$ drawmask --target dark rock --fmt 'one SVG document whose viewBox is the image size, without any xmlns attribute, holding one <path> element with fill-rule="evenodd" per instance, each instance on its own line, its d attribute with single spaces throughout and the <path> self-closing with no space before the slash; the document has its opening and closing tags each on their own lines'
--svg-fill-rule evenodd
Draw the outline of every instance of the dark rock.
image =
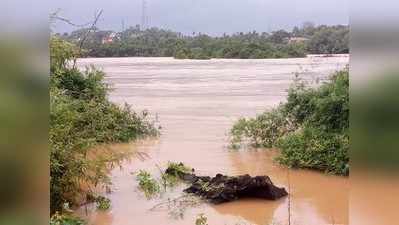
<svg viewBox="0 0 399 225">
<path fill-rule="evenodd" d="M 284 188 L 280 188 L 274 185 L 268 176 L 259 176 L 251 177 L 250 175 L 234 176 L 226 176 L 218 173 L 215 177 L 203 176 L 196 176 L 193 169 L 190 174 L 180 168 L 184 168 L 184 164 L 181 163 L 176 166 L 171 166 L 166 169 L 165 173 L 173 176 L 178 177 L 182 180 L 191 184 L 188 188 L 183 191 L 195 194 L 207 199 L 211 202 L 216 204 L 226 202 L 233 201 L 242 198 L 249 197 L 266 199 L 271 200 L 276 200 L 289 194 L 287 192 Z"/>
<path fill-rule="evenodd" d="M 236 200 L 240 198 L 251 197 L 272 200 L 276 200 L 289 194 L 287 192 L 284 188 L 280 188 L 274 185 L 268 176 L 261 176 L 251 177 L 250 175 L 234 176 L 226 176 L 219 174 L 212 178 L 208 177 L 199 177 L 192 174 L 195 178 L 190 187 L 184 190 L 187 193 L 193 193 L 209 200 L 213 203 L 217 204 Z"/>
<path fill-rule="evenodd" d="M 185 181 L 187 182 L 191 182 L 192 183 L 196 181 L 197 181 L 198 178 L 193 174 L 185 174 L 180 177 L 180 178 Z"/>
</svg>

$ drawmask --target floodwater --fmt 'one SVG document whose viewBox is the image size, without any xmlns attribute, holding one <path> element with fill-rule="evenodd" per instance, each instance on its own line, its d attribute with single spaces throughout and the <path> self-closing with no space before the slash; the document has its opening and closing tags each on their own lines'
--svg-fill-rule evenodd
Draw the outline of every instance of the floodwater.
<svg viewBox="0 0 399 225">
<path fill-rule="evenodd" d="M 347 178 L 306 170 L 288 170 L 273 162 L 273 158 L 279 153 L 275 150 L 251 149 L 238 151 L 228 150 L 228 132 L 233 123 L 242 116 L 253 116 L 275 106 L 280 102 L 285 100 L 288 88 L 297 73 L 299 77 L 313 85 L 323 82 L 331 73 L 346 66 L 349 60 L 348 56 L 336 57 L 313 57 L 294 59 L 239 60 L 235 59 L 191 60 L 177 60 L 170 58 L 111 58 L 81 59 L 78 64 L 83 67 L 92 64 L 102 69 L 106 74 L 106 82 L 112 85 L 113 89 L 109 97 L 113 101 L 120 104 L 128 103 L 137 111 L 147 109 L 152 114 L 152 118 L 162 124 L 162 135 L 157 140 L 145 140 L 123 146 L 133 151 L 145 153 L 144 156 L 132 158 L 123 163 L 122 168 L 116 168 L 111 173 L 113 185 L 111 193 L 106 195 L 112 200 L 112 208 L 107 212 L 97 212 L 85 207 L 81 208 L 80 213 L 85 215 L 91 224 L 106 225 L 164 225 L 173 224 L 186 225 L 195 224 L 195 220 L 201 212 L 207 217 L 209 225 L 219 225 L 252 224 L 256 225 L 279 224 L 288 224 L 288 205 L 290 205 L 291 224 L 303 225 L 338 224 L 348 224 L 348 199 L 349 183 Z M 289 188 L 290 196 L 276 201 L 249 199 L 218 205 L 204 203 L 187 208 L 181 207 L 177 213 L 174 207 L 151 210 L 155 205 L 180 196 L 185 185 L 180 186 L 148 201 L 137 188 L 137 182 L 131 173 L 143 169 L 159 174 L 157 166 L 165 166 L 168 161 L 182 162 L 196 169 L 197 173 L 203 175 L 213 175 L 220 173 L 231 175 L 245 174 L 270 176 L 275 184 Z"/>
</svg>

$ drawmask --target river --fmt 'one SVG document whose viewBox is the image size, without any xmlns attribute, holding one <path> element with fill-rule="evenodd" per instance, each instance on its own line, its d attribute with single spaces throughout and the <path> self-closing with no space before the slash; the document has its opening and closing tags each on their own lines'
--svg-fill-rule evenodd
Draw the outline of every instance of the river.
<svg viewBox="0 0 399 225">
<path fill-rule="evenodd" d="M 106 74 L 105 80 L 114 88 L 109 96 L 110 100 L 119 104 L 129 103 L 137 111 L 147 109 L 154 119 L 162 125 L 162 134 L 157 140 L 145 140 L 130 144 L 117 146 L 147 154 L 144 158 L 133 158 L 123 163 L 122 167 L 112 170 L 112 193 L 107 195 L 112 201 L 112 208 L 107 212 L 98 212 L 81 208 L 81 213 L 85 215 L 90 224 L 103 225 L 163 225 L 174 224 L 188 225 L 195 224 L 195 219 L 201 212 L 207 217 L 209 225 L 219 225 L 252 224 L 257 225 L 280 224 L 288 224 L 288 198 L 272 201 L 249 199 L 218 205 L 213 205 L 205 203 L 188 208 L 177 216 L 167 209 L 161 210 L 149 210 L 156 204 L 181 195 L 182 186 L 177 187 L 158 198 L 147 200 L 137 188 L 137 182 L 131 173 L 143 169 L 158 173 L 157 165 L 165 166 L 168 161 L 184 162 L 194 168 L 200 175 L 213 175 L 220 173 L 235 175 L 248 173 L 252 175 L 268 175 L 276 185 L 288 188 L 288 179 L 290 184 L 290 200 L 291 224 L 303 225 L 338 224 L 348 224 L 348 204 L 349 180 L 344 177 L 334 176 L 307 170 L 289 170 L 274 163 L 273 158 L 279 151 L 263 149 L 252 149 L 236 151 L 228 149 L 228 132 L 234 122 L 241 117 L 253 116 L 277 105 L 286 98 L 287 91 L 296 74 L 311 85 L 317 85 L 327 79 L 329 74 L 346 66 L 349 60 L 349 56 L 313 57 L 295 59 L 271 59 L 251 60 L 229 59 L 195 60 L 177 60 L 170 58 L 86 58 L 78 61 L 80 67 L 93 65 L 103 70 Z"/>
</svg>

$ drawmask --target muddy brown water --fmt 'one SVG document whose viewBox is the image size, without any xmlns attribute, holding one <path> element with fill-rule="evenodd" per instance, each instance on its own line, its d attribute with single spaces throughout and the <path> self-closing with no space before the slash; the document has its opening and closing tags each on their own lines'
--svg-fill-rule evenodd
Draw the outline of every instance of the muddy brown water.
<svg viewBox="0 0 399 225">
<path fill-rule="evenodd" d="M 165 166 L 168 161 L 182 162 L 195 168 L 198 174 L 211 175 L 222 173 L 230 175 L 248 174 L 255 175 L 269 175 L 275 184 L 288 188 L 288 179 L 290 184 L 290 200 L 291 224 L 303 225 L 322 224 L 348 224 L 348 197 L 349 183 L 347 178 L 306 170 L 289 170 L 276 164 L 272 159 L 278 154 L 278 150 L 254 149 L 235 151 L 228 149 L 228 132 L 231 126 L 239 117 L 255 115 L 273 107 L 284 101 L 287 94 L 286 90 L 292 82 L 295 72 L 302 79 L 313 85 L 323 82 L 331 72 L 344 68 L 350 58 L 346 56 L 330 57 L 329 58 L 315 57 L 296 59 L 238 60 L 221 59 L 216 60 L 177 60 L 169 58 L 92 58 L 78 60 L 82 68 L 92 64 L 102 69 L 106 74 L 106 82 L 112 85 L 113 90 L 108 98 L 119 104 L 128 103 L 136 110 L 149 110 L 153 119 L 162 124 L 162 135 L 157 140 L 144 140 L 129 144 L 117 146 L 136 152 L 146 152 L 145 157 L 133 157 L 123 163 L 122 168 L 116 168 L 111 173 L 113 185 L 111 193 L 106 195 L 112 200 L 112 209 L 106 212 L 98 212 L 91 206 L 82 207 L 78 212 L 87 218 L 90 224 L 107 225 L 160 225 L 175 224 L 188 225 L 195 224 L 196 217 L 201 213 L 208 217 L 208 225 L 219 225 L 252 224 L 256 225 L 279 224 L 288 224 L 288 198 L 272 201 L 249 199 L 218 205 L 203 203 L 177 213 L 171 209 L 149 210 L 155 205 L 180 196 L 183 184 L 165 193 L 160 197 L 148 200 L 137 188 L 137 182 L 131 173 L 143 169 L 158 173 L 157 165 Z"/>
</svg>

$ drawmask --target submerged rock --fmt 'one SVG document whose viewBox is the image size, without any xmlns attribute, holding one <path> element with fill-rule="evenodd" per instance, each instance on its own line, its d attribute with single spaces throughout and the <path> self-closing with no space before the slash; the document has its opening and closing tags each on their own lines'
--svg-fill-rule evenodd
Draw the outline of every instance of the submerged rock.
<svg viewBox="0 0 399 225">
<path fill-rule="evenodd" d="M 174 174 L 184 181 L 191 183 L 191 186 L 184 190 L 187 193 L 192 193 L 200 196 L 216 204 L 232 201 L 242 198 L 248 197 L 259 198 L 271 200 L 275 200 L 288 195 L 287 191 L 283 188 L 278 187 L 274 185 L 268 176 L 258 176 L 252 177 L 248 174 L 240 176 L 227 176 L 219 174 L 212 178 L 208 176 L 197 176 L 193 173 L 186 173 L 169 170 L 164 172 Z"/>
<path fill-rule="evenodd" d="M 218 174 L 210 180 L 209 177 L 197 177 L 198 179 L 188 188 L 183 191 L 189 193 L 193 193 L 203 197 L 209 200 L 213 203 L 217 204 L 236 200 L 240 198 L 249 197 L 259 198 L 271 200 L 276 200 L 289 194 L 287 192 L 284 188 L 280 188 L 274 185 L 268 176 L 261 176 L 251 177 L 250 175 L 234 176 L 225 176 L 221 174 Z"/>
</svg>

